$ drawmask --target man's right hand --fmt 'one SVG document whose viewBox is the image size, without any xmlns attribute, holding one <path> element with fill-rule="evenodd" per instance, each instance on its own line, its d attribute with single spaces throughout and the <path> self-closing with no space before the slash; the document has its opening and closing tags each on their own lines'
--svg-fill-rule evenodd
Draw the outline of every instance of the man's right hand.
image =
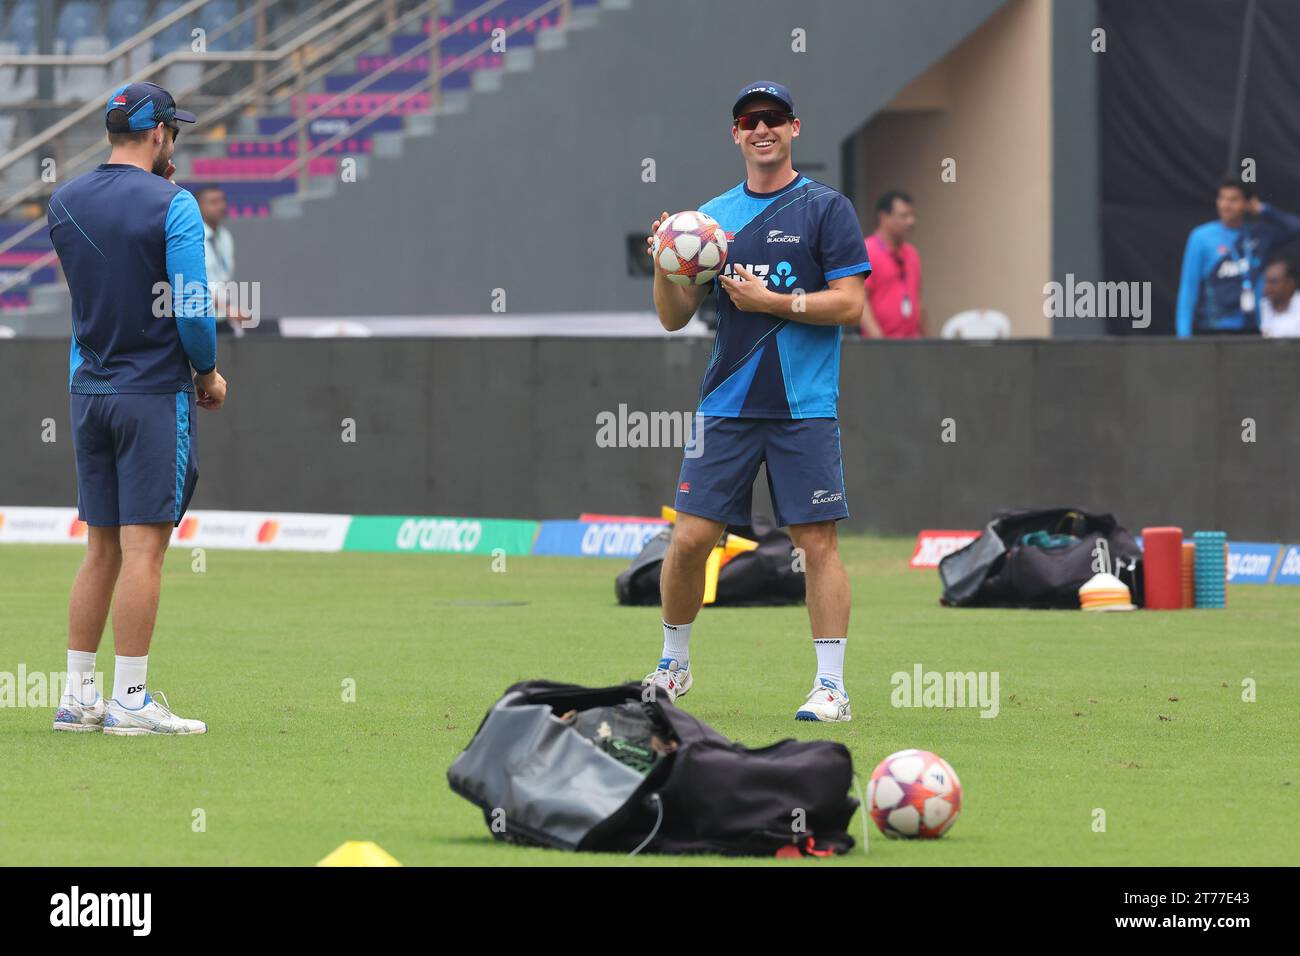
<svg viewBox="0 0 1300 956">
<path fill-rule="evenodd" d="M 196 402 L 199 407 L 210 410 L 216 410 L 221 408 L 225 402 L 227 390 L 227 382 L 220 373 L 214 369 L 205 375 L 196 375 L 194 381 L 196 392 Z"/>
</svg>

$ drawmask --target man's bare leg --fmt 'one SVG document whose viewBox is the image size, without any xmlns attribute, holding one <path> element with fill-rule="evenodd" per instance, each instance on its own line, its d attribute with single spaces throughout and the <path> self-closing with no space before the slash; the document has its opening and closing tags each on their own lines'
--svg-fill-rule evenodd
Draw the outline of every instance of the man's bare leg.
<svg viewBox="0 0 1300 956">
<path fill-rule="evenodd" d="M 172 528 L 170 524 L 124 525 L 120 530 L 121 563 L 112 615 L 115 651 L 116 655 L 112 699 L 127 709 L 137 710 L 145 704 L 148 655 L 158 608 L 162 567 Z"/>
<path fill-rule="evenodd" d="M 118 527 L 92 527 L 88 529 L 88 541 L 86 555 L 74 581 L 69 607 L 69 633 L 68 650 L 95 654 L 100 644 L 122 562 Z"/>
<path fill-rule="evenodd" d="M 839 553 L 836 522 L 827 521 L 791 526 L 790 530 L 795 546 L 802 551 L 805 564 L 807 605 L 817 661 L 817 673 L 809 700 L 796 714 L 796 719 L 817 720 L 849 720 L 850 716 L 844 684 L 844 657 L 850 613 L 851 593 L 848 577 Z"/>
<path fill-rule="evenodd" d="M 121 565 L 113 614 L 114 649 L 119 656 L 140 657 L 148 655 L 158 610 L 162 568 L 172 529 L 170 524 L 130 525 L 121 528 Z"/>
<path fill-rule="evenodd" d="M 181 718 L 146 691 L 148 657 L 158 610 L 163 564 L 172 529 L 170 522 L 157 524 L 123 526 L 121 530 L 122 565 L 113 608 L 113 628 L 116 653 L 113 694 L 104 719 L 104 734 L 128 736 L 143 734 L 203 734 L 208 729 L 203 721 Z"/>
<path fill-rule="evenodd" d="M 660 666 L 642 682 L 668 690 L 671 700 L 688 691 L 691 684 L 689 669 L 689 644 L 691 628 L 703 602 L 705 586 L 705 569 L 710 554 L 725 530 L 725 523 L 679 511 L 661 570 L 660 584 L 664 634 L 664 643 Z M 676 674 L 680 669 L 686 672 L 684 678 Z"/>
<path fill-rule="evenodd" d="M 850 583 L 839 553 L 836 521 L 790 526 L 791 535 L 795 545 L 804 555 L 806 579 L 806 599 L 813 637 L 846 637 L 849 623 L 851 600 Z"/>
<path fill-rule="evenodd" d="M 702 606 L 705 588 L 705 567 L 710 553 L 718 543 L 726 526 L 723 522 L 679 512 L 661 570 L 661 599 L 664 621 L 673 624 L 692 624 Z"/>
<path fill-rule="evenodd" d="M 98 730 L 102 722 L 103 708 L 96 664 L 96 655 L 104 630 L 121 564 L 118 528 L 89 526 L 87 534 L 87 552 L 75 578 L 69 602 L 69 626 L 65 685 L 54 723 L 55 729 L 78 731 Z"/>
</svg>

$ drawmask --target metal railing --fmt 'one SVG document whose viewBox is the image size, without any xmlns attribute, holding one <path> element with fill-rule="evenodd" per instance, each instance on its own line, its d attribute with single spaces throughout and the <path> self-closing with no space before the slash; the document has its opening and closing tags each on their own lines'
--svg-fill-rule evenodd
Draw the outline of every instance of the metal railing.
<svg viewBox="0 0 1300 956">
<path fill-rule="evenodd" d="M 173 51 L 158 58 L 41 133 L 0 157 L 0 173 L 102 109 L 106 96 L 123 83 L 149 78 L 175 63 L 198 62 L 215 67 L 187 90 L 174 91 L 179 102 L 196 103 L 195 92 L 238 63 L 253 63 L 259 70 L 251 86 L 231 96 L 212 99 L 213 109 L 204 111 L 204 124 L 215 124 L 239 110 L 292 100 L 294 121 L 276 134 L 238 137 L 253 142 L 282 142 L 296 134 L 297 154 L 279 173 L 254 178 L 280 182 L 294 175 L 306 192 L 311 161 L 422 93 L 428 91 L 435 105 L 441 80 L 491 48 L 496 39 L 491 34 L 480 44 L 444 64 L 436 54 L 442 41 L 508 0 L 488 0 L 444 26 L 431 30 L 431 36 L 302 114 L 307 87 L 332 71 L 337 65 L 424 16 L 437 16 L 441 0 L 422 0 L 399 16 L 396 0 L 351 0 L 283 45 L 264 50 L 189 52 Z M 431 68 L 419 83 L 396 93 L 375 109 L 308 149 L 310 123 L 426 52 Z M 111 65 L 160 32 L 212 0 L 192 0 L 158 22 L 105 54 L 0 56 L 0 65 Z M 258 44 L 271 43 L 341 0 L 324 0 L 265 36 L 265 6 L 280 0 L 260 0 L 210 35 L 216 40 L 252 16 L 258 17 Z M 550 0 L 538 4 L 502 31 L 506 39 L 556 10 L 561 11 L 560 25 L 569 24 L 573 0 Z M 34 273 L 58 260 L 52 251 L 37 259 L 8 281 L 0 281 L 0 294 L 27 282 Z M 0 216 L 52 189 L 51 184 L 39 181 L 0 203 Z M 37 218 L 0 244 L 2 254 L 44 228 L 44 220 Z M 67 162 L 73 169 L 104 150 L 97 143 Z M 289 93 L 267 92 L 285 86 L 292 87 Z M 372 31 L 381 17 L 384 26 Z"/>
<path fill-rule="evenodd" d="M 467 62 L 491 48 L 495 38 L 490 36 L 483 43 L 453 59 L 445 65 L 437 64 L 437 56 L 431 54 L 432 67 L 429 75 L 419 83 L 394 95 L 381 106 L 361 117 L 354 123 L 305 152 L 300 149 L 290 164 L 274 178 L 286 179 L 292 170 L 306 170 L 311 160 L 326 153 L 339 142 L 354 135 L 414 96 L 436 87 L 442 77 L 457 70 Z M 506 39 L 553 10 L 559 9 L 564 12 L 560 23 L 567 24 L 571 11 L 571 0 L 550 0 L 539 5 L 502 32 Z M 439 30 L 428 40 L 414 47 L 402 57 L 402 61 L 427 49 L 435 50 L 440 39 L 455 32 L 472 19 L 482 15 L 479 8 L 447 27 L 446 32 Z M 321 108 L 325 109 L 350 93 L 340 93 Z M 401 62 L 386 64 L 383 76 L 396 69 Z M 380 71 L 368 76 L 368 82 L 356 84 L 357 89 L 378 78 Z M 489 0 L 482 7 L 493 7 L 504 0 Z"/>
<path fill-rule="evenodd" d="M 350 17 L 367 11 L 379 10 L 388 0 L 352 0 L 347 5 L 298 35 L 290 42 L 273 50 L 206 52 L 172 51 L 158 58 L 125 79 L 106 88 L 100 96 L 88 102 L 42 132 L 35 135 L 0 157 L 0 173 L 102 110 L 108 94 L 122 84 L 144 80 L 177 63 L 226 64 L 237 63 L 282 63 Z M 62 56 L 40 55 L 0 57 L 0 65 L 105 65 L 114 51 L 101 55 L 76 55 Z M 0 215 L 4 215 L 27 199 L 46 190 L 50 184 L 38 181 L 26 190 L 0 203 Z M 193 11 L 213 0 L 192 0 L 176 12 Z M 70 161 L 74 165 L 104 148 L 97 144 Z M 241 102 L 250 102 L 257 90 L 249 89 L 240 98 Z M 193 91 L 204 83 L 203 79 L 187 91 L 175 91 L 178 95 Z M 119 51 L 138 45 L 134 42 L 119 45 Z M 169 16 L 159 23 L 174 23 L 175 19 Z M 336 0 L 323 0 L 322 6 L 327 6 Z M 222 111 L 220 115 L 228 115 L 232 107 Z M 274 81 L 264 78 L 264 87 Z M 146 34 L 151 36 L 157 31 L 152 28 Z M 290 64 L 290 75 L 296 69 Z"/>
<path fill-rule="evenodd" d="M 302 50 L 344 23 L 339 32 L 351 35 L 371 27 L 378 16 L 389 16 L 393 0 L 353 0 L 318 23 L 296 34 L 294 40 L 268 51 L 191 52 L 173 51 L 158 58 L 125 79 L 106 88 L 100 97 L 91 100 L 57 123 L 0 157 L 0 173 L 102 110 L 108 94 L 123 83 L 147 79 L 177 62 L 215 63 L 219 71 L 233 63 L 289 61 L 273 74 L 263 76 L 259 85 L 243 92 L 212 115 L 205 116 L 205 124 L 226 116 L 256 99 L 261 91 L 294 75 L 304 61 L 313 64 L 333 51 L 333 44 L 324 44 L 309 57 L 299 56 Z M 158 23 L 105 54 L 0 56 L 0 65 L 105 65 L 212 0 L 191 0 Z M 53 190 L 54 184 L 38 179 L 0 203 L 0 217 L 27 201 L 34 201 Z M 57 257 L 51 252 L 36 260 L 8 280 L 0 282 L 0 294 L 27 282 L 36 271 L 53 263 Z M 38 217 L 0 243 L 0 254 L 9 251 L 44 228 L 45 222 Z M 344 0 L 322 0 L 316 6 L 283 24 L 270 38 L 300 29 L 302 21 Z M 95 143 L 61 164 L 74 174 L 104 151 L 103 143 Z M 237 16 L 211 35 L 215 39 L 243 21 Z M 177 100 L 208 82 L 211 74 L 187 90 L 176 90 Z M 260 6 L 247 9 L 262 19 L 263 10 Z M 280 0 L 259 0 L 263 4 Z"/>
</svg>

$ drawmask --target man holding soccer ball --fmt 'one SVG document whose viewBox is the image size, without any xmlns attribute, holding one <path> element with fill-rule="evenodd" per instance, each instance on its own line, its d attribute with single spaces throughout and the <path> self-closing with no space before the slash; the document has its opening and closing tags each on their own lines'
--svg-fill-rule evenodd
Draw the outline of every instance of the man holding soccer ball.
<svg viewBox="0 0 1300 956">
<path fill-rule="evenodd" d="M 788 89 L 764 80 L 744 86 L 734 102 L 732 134 L 746 165 L 746 181 L 699 207 L 726 230 L 726 266 L 717 279 L 718 338 L 702 385 L 695 440 L 700 456 L 684 458 L 676 498 L 677 519 L 661 573 L 664 644 L 660 663 L 643 681 L 674 700 L 692 688 L 689 648 L 692 627 L 703 601 L 706 561 L 729 524 L 750 524 L 752 483 L 765 462 L 778 525 L 787 526 L 805 561 L 808 606 L 817 665 L 812 691 L 795 713 L 796 720 L 847 721 L 852 718 L 843 675 L 851 590 L 838 550 L 836 522 L 848 516 L 837 417 L 840 327 L 857 325 L 862 314 L 865 276 L 871 271 L 853 204 L 836 191 L 795 171 L 791 157 L 792 141 L 801 130 Z M 655 257 L 654 303 L 662 325 L 671 332 L 686 326 L 714 285 L 675 284 Z M 666 211 L 652 226 L 648 247 L 653 257 L 657 228 L 670 217 Z"/>
</svg>

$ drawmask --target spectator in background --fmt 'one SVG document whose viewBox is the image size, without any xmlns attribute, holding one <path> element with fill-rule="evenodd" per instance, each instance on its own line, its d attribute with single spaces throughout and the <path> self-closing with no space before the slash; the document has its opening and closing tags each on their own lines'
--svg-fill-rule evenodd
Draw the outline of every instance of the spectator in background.
<svg viewBox="0 0 1300 956">
<path fill-rule="evenodd" d="M 865 281 L 866 298 L 861 321 L 861 335 L 874 338 L 917 338 L 926 336 L 925 311 L 921 298 L 921 262 L 916 248 L 908 242 L 916 218 L 911 197 L 904 192 L 892 189 L 881 196 L 875 207 L 876 229 L 864 242 L 873 271 Z"/>
<path fill-rule="evenodd" d="M 222 188 L 209 185 L 199 190 L 197 196 L 201 216 L 204 224 L 205 242 L 205 255 L 210 293 L 218 319 L 224 319 L 226 324 L 218 323 L 219 330 L 231 331 L 238 337 L 245 333 L 241 321 L 245 317 L 240 313 L 238 301 L 228 301 L 226 284 L 233 279 L 235 261 L 233 236 L 223 224 L 227 213 L 227 201 Z"/>
<path fill-rule="evenodd" d="M 1273 259 L 1264 270 L 1263 296 L 1261 307 L 1261 332 L 1266 337 L 1300 337 L 1300 297 L 1297 293 L 1297 283 L 1295 267 L 1290 261 L 1283 259 Z"/>
<path fill-rule="evenodd" d="M 1220 186 L 1216 202 L 1218 220 L 1198 226 L 1190 233 L 1185 251 L 1176 312 L 1176 328 L 1178 337 L 1208 334 L 1259 334 L 1261 330 L 1259 301 L 1263 294 L 1262 263 L 1273 249 L 1300 235 L 1300 218 L 1277 210 L 1259 200 L 1249 185 L 1230 178 Z M 1255 218 L 1247 222 L 1248 214 Z"/>
</svg>

